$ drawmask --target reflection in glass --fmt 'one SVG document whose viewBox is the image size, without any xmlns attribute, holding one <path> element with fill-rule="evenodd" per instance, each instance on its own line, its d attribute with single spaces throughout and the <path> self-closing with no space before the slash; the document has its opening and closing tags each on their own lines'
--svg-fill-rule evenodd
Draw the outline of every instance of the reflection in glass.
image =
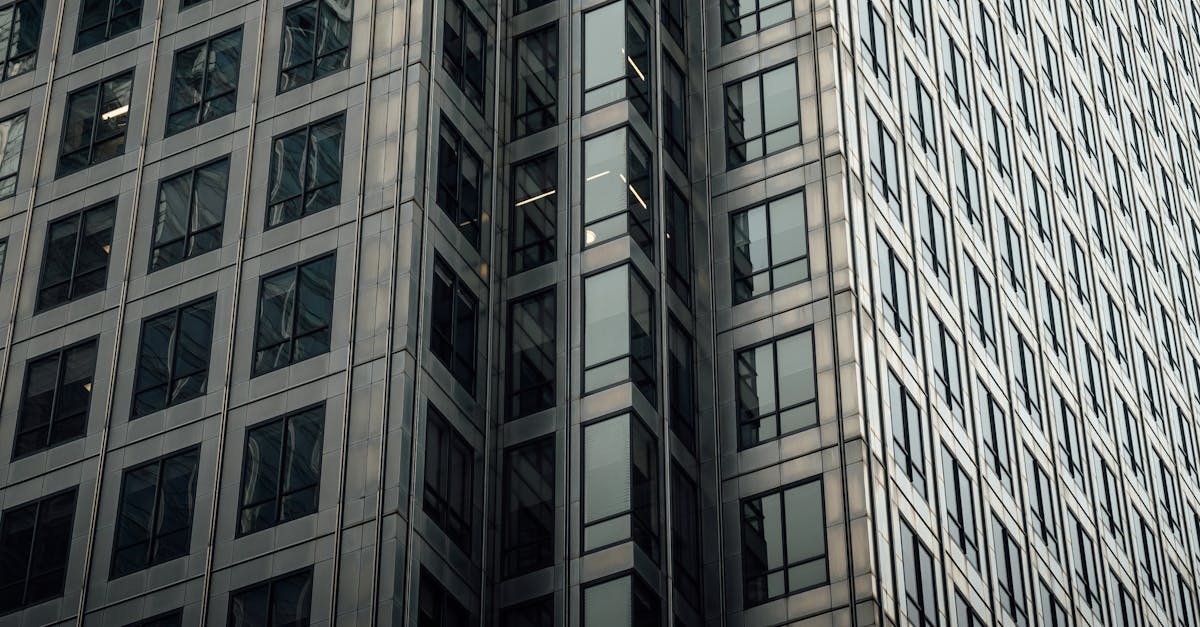
<svg viewBox="0 0 1200 627">
<path fill-rule="evenodd" d="M 64 176 L 120 155 L 124 153 L 133 82 L 133 73 L 129 72 L 84 87 L 71 93 L 68 98 L 57 170 L 57 176 Z"/>
<path fill-rule="evenodd" d="M 4 614 L 63 595 L 73 532 L 72 526 L 76 505 L 76 487 L 71 489 L 5 510 L 0 516 L 0 564 L 5 565 L 0 570 L 0 614 Z"/>
<path fill-rule="evenodd" d="M 721 0 L 722 38 L 725 44 L 793 18 L 792 0 Z"/>
<path fill-rule="evenodd" d="M 519 418 L 554 406 L 556 389 L 556 305 L 555 292 L 552 288 L 513 303 L 511 308 L 510 329 L 509 400 L 509 419 Z"/>
<path fill-rule="evenodd" d="M 200 396 L 206 392 L 215 303 L 215 296 L 171 310 L 147 319 L 143 324 L 139 347 L 132 413 L 134 417 L 142 416 Z"/>
<path fill-rule="evenodd" d="M 187 555 L 190 551 L 190 534 L 196 493 L 199 458 L 199 447 L 194 448 L 126 470 L 123 476 L 113 550 L 111 577 L 116 578 Z"/>
<path fill-rule="evenodd" d="M 635 415 L 626 414 L 589 424 L 584 428 L 583 551 L 596 550 L 631 539 L 654 560 L 658 560 L 658 531 L 659 509 L 657 449 L 655 439 Z"/>
<path fill-rule="evenodd" d="M 46 250 L 38 288 L 37 311 L 42 311 L 105 289 L 116 211 L 116 200 L 110 200 L 96 206 L 69 215 L 50 223 L 47 229 Z"/>
<path fill-rule="evenodd" d="M 749 607 L 826 583 L 828 579 L 822 482 L 818 479 L 746 500 L 741 502 L 743 593 L 745 606 Z"/>
<path fill-rule="evenodd" d="M 505 503 L 502 548 L 504 577 L 514 577 L 551 565 L 555 554 L 555 502 L 556 456 L 554 436 L 547 436 L 540 439 L 508 450 L 505 456 L 504 493 Z"/>
<path fill-rule="evenodd" d="M 727 85 L 725 91 L 727 166 L 732 168 L 800 144 L 799 106 L 796 67 L 794 63 L 766 71 L 761 74 Z"/>
<path fill-rule="evenodd" d="M 291 5 L 285 11 L 280 46 L 280 57 L 279 93 L 284 92 L 338 72 L 347 68 L 351 35 L 352 4 L 350 0 L 312 0 Z"/>
<path fill-rule="evenodd" d="M 739 446 L 744 449 L 817 425 L 816 380 L 812 329 L 808 329 L 773 342 L 739 351 L 735 356 L 736 400 L 739 429 Z"/>
<path fill-rule="evenodd" d="M 583 196 L 584 228 L 584 246 L 592 246 L 628 234 L 649 258 L 653 258 L 653 188 L 650 152 L 629 127 L 623 127 L 585 140 L 583 148 L 584 169 Z"/>
<path fill-rule="evenodd" d="M 292 131 L 273 140 L 270 179 L 268 186 L 268 202 L 266 228 L 272 228 L 334 206 L 340 202 L 345 121 L 343 113 Z"/>
<path fill-rule="evenodd" d="M 656 402 L 654 319 L 653 293 L 637 273 L 627 264 L 613 269 L 585 278 L 584 347 L 584 392 L 590 393 L 631 379 L 647 400 L 652 404 Z"/>
<path fill-rule="evenodd" d="M 800 192 L 772 201 L 766 205 L 752 208 L 732 215 L 732 270 L 734 304 L 740 303 L 809 279 L 808 236 L 804 195 Z"/>
<path fill-rule="evenodd" d="M 318 405 L 260 423 L 247 429 L 243 456 L 238 534 L 246 534 L 314 513 L 317 508 L 323 446 L 324 405 Z"/>
<path fill-rule="evenodd" d="M 552 26 L 520 37 L 515 44 L 515 82 L 513 98 L 514 116 L 514 136 L 519 137 L 548 128 L 557 123 L 558 111 L 558 27 Z"/>
<path fill-rule="evenodd" d="M 218 118 L 233 112 L 236 105 L 236 99 L 242 39 L 242 32 L 240 28 L 234 31 L 183 49 L 176 53 L 172 71 L 170 96 L 165 134 L 169 135 Z"/>
<path fill-rule="evenodd" d="M 32 70 L 36 64 L 37 54 L 42 25 L 44 6 L 44 0 L 19 0 L 0 9 L 0 62 L 2 62 L 2 79 L 8 79 Z"/>
<path fill-rule="evenodd" d="M 218 248 L 221 244 L 230 161 L 228 157 L 179 174 L 163 180 L 160 185 L 154 220 L 153 242 L 150 259 L 150 273 Z"/>
<path fill-rule="evenodd" d="M 333 284 L 336 261 L 335 255 L 330 254 L 272 274 L 262 279 L 259 296 L 253 374 L 257 376 L 330 351 L 330 330 L 333 308 Z"/>
<path fill-rule="evenodd" d="M 652 121 L 651 114 L 650 82 L 651 66 L 649 27 L 640 10 L 626 0 L 617 1 L 584 14 L 584 42 L 583 95 L 585 112 L 628 98 L 635 109 L 648 123 Z"/>
<path fill-rule="evenodd" d="M 557 196 L 558 172 L 557 151 L 552 151 L 516 165 L 513 169 L 513 198 L 511 258 L 512 272 L 517 273 L 554 261 L 556 253 Z"/>
<path fill-rule="evenodd" d="M 0 199 L 11 196 L 16 193 L 17 176 L 20 164 L 27 116 L 24 112 L 0 120 Z"/>
</svg>

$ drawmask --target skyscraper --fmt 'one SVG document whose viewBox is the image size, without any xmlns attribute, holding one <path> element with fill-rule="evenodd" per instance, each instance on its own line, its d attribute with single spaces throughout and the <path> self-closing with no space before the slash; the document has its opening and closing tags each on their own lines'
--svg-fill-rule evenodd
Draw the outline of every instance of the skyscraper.
<svg viewBox="0 0 1200 627">
<path fill-rule="evenodd" d="M 371 625 L 547 627 L 852 625 L 1183 626 L 1199 625 L 1200 495 L 1195 423 L 1200 417 L 1200 200 L 1198 193 L 1200 7 L 1191 0 L 159 0 L 15 0 L 0 11 L 0 625 Z"/>
</svg>

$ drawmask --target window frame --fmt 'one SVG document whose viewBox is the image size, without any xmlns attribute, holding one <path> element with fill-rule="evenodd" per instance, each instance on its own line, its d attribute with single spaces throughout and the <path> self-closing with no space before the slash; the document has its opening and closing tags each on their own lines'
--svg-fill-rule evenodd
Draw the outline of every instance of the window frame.
<svg viewBox="0 0 1200 627">
<path fill-rule="evenodd" d="M 293 449 L 288 446 L 288 428 L 292 420 L 312 413 L 320 428 L 320 433 L 315 442 L 324 450 L 325 428 L 327 406 L 325 400 L 317 403 L 283 413 L 249 425 L 243 430 L 242 457 L 238 483 L 238 498 L 237 521 L 235 525 L 235 538 L 240 538 L 278 527 L 279 525 L 313 515 L 320 510 L 321 479 L 324 469 L 322 465 L 323 455 L 317 455 L 317 483 L 288 491 L 284 489 L 285 460 Z M 277 422 L 282 423 L 279 451 L 279 475 L 276 482 L 274 499 L 276 514 L 274 522 L 266 526 L 255 528 L 243 528 L 244 509 L 266 502 L 246 504 L 247 461 L 248 457 L 245 453 L 250 441 L 250 433 L 271 426 Z M 315 497 L 315 506 L 313 511 L 285 518 L 282 514 L 282 498 L 314 487 Z"/>
</svg>

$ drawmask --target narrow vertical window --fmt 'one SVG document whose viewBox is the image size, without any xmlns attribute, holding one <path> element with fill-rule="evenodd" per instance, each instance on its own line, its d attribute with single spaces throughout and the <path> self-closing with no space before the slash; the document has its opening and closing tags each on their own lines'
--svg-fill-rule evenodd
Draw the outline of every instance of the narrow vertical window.
<svg viewBox="0 0 1200 627">
<path fill-rule="evenodd" d="M 471 529 L 473 517 L 474 493 L 474 472 L 475 452 L 471 446 L 431 403 L 428 407 L 426 423 L 423 511 L 446 535 L 449 539 L 467 554 L 471 554 L 472 542 Z"/>
<path fill-rule="evenodd" d="M 436 255 L 433 270 L 433 290 L 431 308 L 431 325 L 430 351 L 462 386 L 474 397 L 476 388 L 477 368 L 477 333 L 479 309 L 478 298 L 450 267 L 440 255 Z"/>
<path fill-rule="evenodd" d="M 556 25 L 519 37 L 515 43 L 515 62 L 513 104 L 514 137 L 520 137 L 552 127 L 558 120 L 559 66 L 558 68 L 559 34 Z"/>
<path fill-rule="evenodd" d="M 0 198 L 10 197 L 16 193 L 17 180 L 23 148 L 27 115 L 23 112 L 0 121 Z M 2 15 L 0 15 L 0 28 L 4 24 Z"/>
<path fill-rule="evenodd" d="M 932 556 L 926 547 L 906 521 L 900 520 L 900 540 L 902 555 L 907 618 L 908 624 L 914 627 L 933 627 L 939 624 L 937 601 L 938 596 L 935 569 Z"/>
<path fill-rule="evenodd" d="M 552 151 L 513 166 L 513 201 L 510 261 L 513 273 L 519 273 L 554 261 L 556 257 L 558 205 L 558 152 Z"/>
<path fill-rule="evenodd" d="M 655 331 L 656 309 L 652 291 L 634 268 L 628 264 L 584 278 L 584 393 L 591 393 L 630 380 L 652 405 L 657 402 L 656 336 Z"/>
<path fill-rule="evenodd" d="M 77 490 L 72 489 L 6 509 L 0 516 L 0 561 L 4 566 L 0 571 L 0 614 L 5 614 L 63 595 L 70 554 Z"/>
<path fill-rule="evenodd" d="M 691 222 L 692 212 L 687 200 L 679 189 L 668 178 L 666 186 L 665 237 L 665 253 L 667 264 L 667 283 L 685 303 L 690 303 L 692 279 Z"/>
<path fill-rule="evenodd" d="M 555 290 L 551 289 L 512 302 L 510 322 L 509 409 L 508 419 L 523 417 L 554 406 L 556 391 L 556 359 L 557 305 Z"/>
<path fill-rule="evenodd" d="M 671 429 L 686 447 L 694 452 L 696 436 L 696 413 L 695 358 L 692 338 L 677 320 L 672 316 L 668 325 L 668 354 L 669 420 Z"/>
<path fill-rule="evenodd" d="M 503 533 L 501 547 L 504 577 L 514 577 L 552 565 L 556 556 L 555 520 L 556 446 L 554 436 L 550 435 L 509 449 L 505 454 Z"/>
<path fill-rule="evenodd" d="M 586 112 L 627 98 L 647 123 L 651 121 L 651 88 L 652 68 L 650 27 L 638 9 L 623 0 L 619 0 L 585 13 L 583 17 L 583 107 Z"/>
<path fill-rule="evenodd" d="M 654 187 L 652 171 L 653 166 L 652 155 L 631 127 L 626 126 L 583 140 L 583 216 L 584 222 L 583 245 L 588 248 L 628 234 L 649 259 L 654 257 L 653 245 Z"/>
<path fill-rule="evenodd" d="M 443 34 L 443 47 L 442 66 L 453 83 L 459 87 L 468 101 L 481 113 L 484 109 L 484 101 L 486 66 L 487 31 L 469 8 L 465 6 L 461 0 L 446 0 Z"/>
<path fill-rule="evenodd" d="M 883 319 L 899 337 L 902 345 L 910 352 L 914 352 L 914 339 L 913 335 L 908 272 L 881 234 L 879 240 L 879 280 Z"/>
<path fill-rule="evenodd" d="M 891 419 L 892 437 L 896 464 L 922 498 L 926 497 L 926 469 L 924 436 L 920 411 L 915 399 L 898 378 L 894 371 L 889 368 L 888 377 L 889 411 Z"/>
<path fill-rule="evenodd" d="M 629 413 L 586 424 L 583 429 L 583 551 L 590 552 L 631 540 L 653 560 L 658 561 L 660 504 L 659 489 L 658 444 L 637 415 Z"/>
<path fill-rule="evenodd" d="M 484 165 L 482 159 L 458 130 L 443 116 L 439 129 L 436 200 L 438 205 L 454 223 L 470 245 L 478 249 L 480 245 L 481 232 L 480 225 L 483 209 L 483 177 Z"/>
</svg>

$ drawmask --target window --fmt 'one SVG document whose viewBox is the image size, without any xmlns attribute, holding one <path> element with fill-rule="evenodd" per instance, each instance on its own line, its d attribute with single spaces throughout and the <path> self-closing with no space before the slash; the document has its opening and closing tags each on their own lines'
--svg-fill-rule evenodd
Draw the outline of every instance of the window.
<svg viewBox="0 0 1200 627">
<path fill-rule="evenodd" d="M 226 624 L 230 627 L 289 627 L 309 625 L 313 582 L 313 572 L 311 567 L 231 592 L 229 614 Z"/>
<path fill-rule="evenodd" d="M 1066 610 L 1058 599 L 1050 589 L 1044 579 L 1041 579 L 1039 600 L 1042 611 L 1042 622 L 1045 627 L 1068 627 L 1069 624 Z"/>
<path fill-rule="evenodd" d="M 88 85 L 72 92 L 67 97 L 66 112 L 62 130 L 62 141 L 56 176 L 61 177 L 121 155 L 125 152 L 126 133 L 129 119 L 133 82 L 133 73 L 129 72 Z"/>
<path fill-rule="evenodd" d="M 743 600 L 746 608 L 825 584 L 828 580 L 823 485 L 821 479 L 787 487 L 781 490 L 746 499 L 741 502 Z"/>
<path fill-rule="evenodd" d="M 182 627 L 183 613 L 182 609 L 177 609 L 125 625 L 125 627 Z"/>
<path fill-rule="evenodd" d="M 1040 381 L 1037 369 L 1037 357 L 1023 335 L 1013 326 L 1010 319 L 1011 336 L 1010 351 L 1012 358 L 1011 368 L 1015 393 L 1012 397 L 1015 407 L 1020 407 L 1036 424 L 1040 425 L 1039 401 L 1040 395 Z"/>
<path fill-rule="evenodd" d="M 323 447 L 323 428 L 325 408 L 323 404 L 304 409 L 259 423 L 247 429 L 243 456 L 238 534 L 243 535 L 268 528 L 317 512 Z"/>
<path fill-rule="evenodd" d="M 884 22 L 883 18 L 873 0 L 866 0 L 863 4 L 863 19 L 864 27 L 862 37 L 862 44 L 864 52 L 864 60 L 871 71 L 883 87 L 885 92 L 890 91 L 890 75 L 889 44 L 887 34 L 890 25 Z"/>
<path fill-rule="evenodd" d="M 1141 582 L 1151 599 L 1161 603 L 1163 580 L 1160 575 L 1160 557 L 1157 546 L 1155 531 L 1140 514 L 1133 514 L 1138 520 L 1139 540 L 1134 542 L 1138 565 L 1137 569 Z"/>
<path fill-rule="evenodd" d="M 658 561 L 660 502 L 658 487 L 658 444 L 637 415 L 627 413 L 593 422 L 583 427 L 583 552 L 589 552 L 632 540 L 654 561 Z"/>
<path fill-rule="evenodd" d="M 931 308 L 928 313 L 930 318 L 929 329 L 930 335 L 929 356 L 932 366 L 931 371 L 933 379 L 932 386 L 937 394 L 946 404 L 954 418 L 961 424 L 965 424 L 962 400 L 962 390 L 959 365 L 958 346 L 953 334 Z"/>
<path fill-rule="evenodd" d="M 636 110 L 648 123 L 652 122 L 650 81 L 653 76 L 650 27 L 638 9 L 624 0 L 617 1 L 587 12 L 583 15 L 583 111 L 590 111 L 623 100 L 628 99 Z"/>
<path fill-rule="evenodd" d="M 76 487 L 65 491 L 7 509 L 0 516 L 0 560 L 5 566 L 0 572 L 0 614 L 5 614 L 63 595 L 73 531 L 76 502 Z"/>
<path fill-rule="evenodd" d="M 22 112 L 0 121 L 0 198 L 10 197 L 16 193 L 17 179 L 20 163 L 27 117 L 26 113 Z M 0 9 L 0 29 L 4 23 L 3 13 L 5 9 Z"/>
<path fill-rule="evenodd" d="M 1090 410 L 1098 418 L 1102 424 L 1107 424 L 1108 407 L 1107 388 L 1101 363 L 1090 345 L 1086 341 L 1080 343 L 1083 360 L 1081 371 L 1081 402 L 1083 407 Z"/>
<path fill-rule="evenodd" d="M 1079 302 L 1085 305 L 1090 305 L 1090 263 L 1085 252 L 1075 234 L 1068 230 L 1068 247 L 1070 259 L 1070 263 L 1067 268 L 1067 278 L 1072 288 L 1072 294 Z"/>
<path fill-rule="evenodd" d="M 0 80 L 5 80 L 30 71 L 35 67 L 43 20 L 44 0 L 19 0 L 0 9 L 0 27 L 7 35 L 7 41 L 0 55 L 0 60 L 3 64 Z"/>
<path fill-rule="evenodd" d="M 586 395 L 630 380 L 652 405 L 657 402 L 656 322 L 654 293 L 637 271 L 629 264 L 621 266 L 584 278 L 584 333 L 583 342 L 584 360 L 583 387 Z"/>
<path fill-rule="evenodd" d="M 801 139 L 796 65 L 794 63 L 772 69 L 725 86 L 725 104 L 727 167 L 733 168 L 800 144 Z"/>
<path fill-rule="evenodd" d="M 663 140 L 668 153 L 686 173 L 689 165 L 688 154 L 688 138 L 689 130 L 687 110 L 688 94 L 687 78 L 683 72 L 668 55 L 664 53 L 663 96 Z"/>
<path fill-rule="evenodd" d="M 788 0 L 721 0 L 722 42 L 725 44 L 792 19 L 792 2 Z"/>
<path fill-rule="evenodd" d="M 951 267 L 949 233 L 946 227 L 944 214 L 936 205 L 923 186 L 919 182 L 916 186 L 917 193 L 914 197 L 920 220 L 921 232 L 922 256 L 938 282 L 946 292 L 953 294 Z"/>
<path fill-rule="evenodd" d="M 902 344 L 910 353 L 914 352 L 914 344 L 910 298 L 908 272 L 884 238 L 879 234 L 879 254 L 880 294 L 884 320 L 897 334 Z"/>
<path fill-rule="evenodd" d="M 818 425 L 813 330 L 808 329 L 777 340 L 738 351 L 734 358 L 736 397 L 740 449 L 745 449 Z"/>
<path fill-rule="evenodd" d="M 168 136 L 218 118 L 233 112 L 236 104 L 242 35 L 241 28 L 185 48 L 176 53 L 172 70 L 170 99 L 165 132 Z"/>
<path fill-rule="evenodd" d="M 555 0 L 514 0 L 513 14 L 516 15 L 548 4 Z"/>
<path fill-rule="evenodd" d="M 749 209 L 732 214 L 731 234 L 732 252 L 731 266 L 733 301 L 737 304 L 809 279 L 809 260 L 807 214 L 804 192 L 798 192 Z"/>
<path fill-rule="evenodd" d="M 555 499 L 556 469 L 556 446 L 554 436 L 550 435 L 509 449 L 505 454 L 503 533 L 501 547 L 504 577 L 516 577 L 551 565 L 554 561 L 556 520 Z"/>
<path fill-rule="evenodd" d="M 1114 616 L 1114 624 L 1128 625 L 1134 627 L 1141 625 L 1137 603 L 1131 595 L 1130 591 L 1118 577 L 1115 571 L 1110 571 L 1112 583 L 1109 588 L 1113 596 Z"/>
<path fill-rule="evenodd" d="M 203 395 L 207 389 L 210 349 L 212 343 L 215 296 L 210 296 L 200 301 L 187 304 L 148 318 L 143 322 L 139 347 L 133 405 L 133 417 L 142 416 Z"/>
<path fill-rule="evenodd" d="M 309 0 L 289 6 L 285 12 L 280 47 L 280 70 L 278 91 L 282 93 L 344 70 L 348 67 L 351 32 L 352 0 Z"/>
<path fill-rule="evenodd" d="M 982 60 L 985 67 L 991 72 L 998 82 L 1001 80 L 1001 72 L 999 62 L 1001 50 L 995 21 L 985 8 L 985 4 L 979 1 L 978 8 L 979 23 L 976 39 L 982 54 Z"/>
<path fill-rule="evenodd" d="M 513 97 L 513 137 L 520 137 L 552 127 L 558 122 L 559 69 L 558 65 L 559 35 L 556 25 L 519 37 L 515 43 L 515 63 Z"/>
<path fill-rule="evenodd" d="M 954 624 L 957 627 L 985 627 L 984 621 L 978 614 L 969 604 L 960 591 L 955 590 L 955 612 L 956 620 Z"/>
<path fill-rule="evenodd" d="M 971 100 L 970 73 L 964 56 L 956 41 L 950 35 L 947 31 L 943 30 L 944 48 L 943 58 L 945 83 L 947 96 L 952 104 L 965 114 L 970 115 Z"/>
<path fill-rule="evenodd" d="M 466 140 L 444 116 L 440 125 L 438 152 L 437 195 L 436 202 L 457 227 L 467 241 L 478 250 L 480 244 L 480 224 L 483 207 L 483 161 Z"/>
<path fill-rule="evenodd" d="M 991 287 L 973 261 L 968 257 L 966 263 L 969 271 L 966 283 L 966 296 L 970 329 L 993 361 L 998 361 L 998 354 Z"/>
<path fill-rule="evenodd" d="M 938 160 L 938 153 L 939 147 L 938 136 L 937 109 L 934 105 L 931 94 L 924 84 L 917 75 L 911 64 L 906 62 L 907 79 L 908 108 L 910 129 L 919 145 L 930 162 L 936 167 Z M 919 4 L 925 0 L 912 0 Z"/>
<path fill-rule="evenodd" d="M 968 561 L 977 570 L 979 566 L 979 549 L 975 521 L 974 494 L 971 481 L 967 471 L 947 448 L 943 448 L 943 482 L 946 513 L 951 539 L 962 550 Z"/>
<path fill-rule="evenodd" d="M 691 209 L 686 198 L 668 177 L 666 185 L 665 238 L 664 244 L 667 267 L 667 282 L 679 297 L 686 302 L 690 303 L 692 276 L 691 231 Z"/>
<path fill-rule="evenodd" d="M 981 241 L 987 241 L 992 230 L 987 226 L 986 210 L 980 198 L 979 176 L 978 169 L 956 136 L 952 133 L 947 136 L 950 143 L 950 173 L 955 192 L 952 199 L 952 207 L 964 213 L 969 223 Z"/>
<path fill-rule="evenodd" d="M 647 257 L 653 258 L 653 215 L 654 189 L 651 153 L 630 126 L 625 126 L 584 140 L 583 151 L 583 193 L 584 247 L 597 245 L 628 234 Z"/>
<path fill-rule="evenodd" d="M 558 182 L 558 152 L 552 151 L 513 166 L 513 207 L 511 231 L 512 238 L 510 260 L 513 273 L 518 273 L 552 262 L 556 257 L 556 233 L 558 202 L 557 190 Z"/>
<path fill-rule="evenodd" d="M 523 417 L 554 406 L 556 393 L 556 330 L 557 306 L 555 292 L 552 288 L 512 303 L 510 323 L 509 406 L 508 419 Z"/>
<path fill-rule="evenodd" d="M 668 365 L 669 413 L 670 427 L 687 449 L 694 452 L 696 435 L 696 419 L 697 409 L 695 375 L 695 353 L 692 338 L 677 320 L 672 315 L 668 325 Z"/>
<path fill-rule="evenodd" d="M 1084 453 L 1085 449 L 1080 446 L 1080 436 L 1078 424 L 1074 413 L 1066 401 L 1059 392 L 1056 385 L 1048 385 L 1049 394 L 1048 406 L 1053 416 L 1057 433 L 1057 442 L 1058 456 L 1060 460 L 1059 472 L 1066 471 L 1066 475 L 1070 478 L 1086 493 L 1088 486 L 1084 468 L 1087 463 Z"/>
<path fill-rule="evenodd" d="M 330 352 L 330 328 L 333 311 L 333 292 L 336 261 L 333 253 L 270 274 L 261 280 L 258 306 L 253 377 Z"/>
<path fill-rule="evenodd" d="M 1025 452 L 1028 483 L 1028 503 L 1031 531 L 1039 537 L 1051 553 L 1047 556 L 1058 560 L 1059 548 L 1057 533 L 1059 529 L 1057 522 L 1057 501 L 1050 478 L 1027 448 Z"/>
<path fill-rule="evenodd" d="M 998 109 L 988 101 L 989 119 L 984 126 L 985 137 L 988 150 L 989 159 L 1001 178 L 1005 180 L 1011 189 L 1013 181 L 1008 132 L 1008 128 Z"/>
<path fill-rule="evenodd" d="M 1061 299 L 1039 268 L 1036 273 L 1042 284 L 1042 298 L 1039 299 L 1041 324 L 1045 334 L 1042 344 L 1049 347 L 1055 357 L 1069 369 L 1069 347 L 1067 343 L 1069 331 L 1064 321 Z"/>
<path fill-rule="evenodd" d="M 18 458 L 82 437 L 85 433 L 90 406 L 98 342 L 94 338 L 78 344 L 37 357 L 27 362 L 14 445 L 13 459 Z"/>
<path fill-rule="evenodd" d="M 471 553 L 471 529 L 473 517 L 474 491 L 473 493 L 475 452 L 469 443 L 457 432 L 437 409 L 429 404 L 426 424 L 423 512 L 445 532 L 446 536 L 467 554 Z"/>
<path fill-rule="evenodd" d="M 230 165 L 230 159 L 226 157 L 167 178 L 160 183 L 154 220 L 153 241 L 148 269 L 153 272 L 221 247 Z"/>
<path fill-rule="evenodd" d="M 40 312 L 103 290 L 106 286 L 108 266 L 112 243 L 117 201 L 113 199 L 50 222 L 47 229 L 42 271 L 39 281 L 36 311 Z"/>
<path fill-rule="evenodd" d="M 270 229 L 337 205 L 341 199 L 341 187 L 345 114 L 340 114 L 292 131 L 273 139 L 266 228 Z"/>
<path fill-rule="evenodd" d="M 1099 481 L 1099 487 L 1097 493 L 1097 524 L 1099 528 L 1104 530 L 1113 538 L 1123 538 L 1122 523 L 1122 515 L 1119 508 L 1120 496 L 1118 480 L 1108 463 L 1098 455 Z"/>
<path fill-rule="evenodd" d="M 1025 167 L 1026 177 L 1025 194 L 1028 204 L 1030 223 L 1041 244 L 1050 252 L 1050 255 L 1053 259 L 1055 249 L 1057 222 L 1053 208 L 1048 198 L 1045 186 L 1041 182 L 1033 173 L 1032 167 L 1026 160 Z"/>
<path fill-rule="evenodd" d="M 907 624 L 916 627 L 933 627 L 938 625 L 937 590 L 935 568 L 931 554 L 906 521 L 900 520 L 900 541 L 902 552 Z"/>
<path fill-rule="evenodd" d="M 664 26 L 666 30 L 682 47 L 686 41 L 684 37 L 687 20 L 686 0 L 664 0 L 661 5 Z"/>
<path fill-rule="evenodd" d="M 623 576 L 588 586 L 583 589 L 582 627 L 659 627 L 663 625 L 659 600 L 654 594 L 653 590 L 635 574 L 630 573 Z"/>
<path fill-rule="evenodd" d="M 899 5 L 903 21 L 907 25 L 913 40 L 917 43 L 920 50 L 927 53 L 927 32 L 926 17 L 927 11 L 926 4 L 928 0 L 900 0 Z"/>
<path fill-rule="evenodd" d="M 443 49 L 442 66 L 453 83 L 459 87 L 468 101 L 479 111 L 483 112 L 485 86 L 486 66 L 487 31 L 461 0 L 445 0 L 445 19 L 443 31 Z"/>
<path fill-rule="evenodd" d="M 1040 136 L 1041 122 L 1037 92 L 1029 77 L 1021 66 L 1016 65 L 1017 81 L 1017 89 L 1014 95 L 1014 102 L 1016 111 L 1020 116 L 1020 121 L 1026 133 L 1034 138 Z"/>
<path fill-rule="evenodd" d="M 895 372 L 889 368 L 888 375 L 889 410 L 896 465 L 909 480 L 919 495 L 924 498 L 926 494 L 926 470 L 924 454 L 924 440 L 920 410 L 915 399 L 898 378 Z"/>
<path fill-rule="evenodd" d="M 500 613 L 500 627 L 555 627 L 555 618 L 554 595 L 552 594 L 531 601 L 503 609 Z"/>
<path fill-rule="evenodd" d="M 873 186 L 896 214 L 901 212 L 900 181 L 895 142 L 873 109 L 868 106 L 865 112 L 865 124 L 869 139 L 871 179 Z"/>
<path fill-rule="evenodd" d="M 1103 619 L 1103 604 L 1100 598 L 1100 590 L 1093 541 L 1079 521 L 1074 515 L 1068 512 L 1069 523 L 1067 531 L 1072 532 L 1072 542 L 1069 543 L 1074 571 L 1074 576 L 1079 598 L 1089 607 L 1102 622 Z"/>
<path fill-rule="evenodd" d="M 476 387 L 477 349 L 477 332 L 479 305 L 478 298 L 450 267 L 440 255 L 435 253 L 433 272 L 433 289 L 431 309 L 431 324 L 430 351 L 447 369 L 458 383 L 474 396 Z"/>
<path fill-rule="evenodd" d="M 701 529 L 700 495 L 697 487 L 678 464 L 671 465 L 672 526 L 672 552 L 674 563 L 674 583 L 677 590 L 695 608 L 703 607 L 702 591 L 703 587 L 703 543 Z"/>
<path fill-rule="evenodd" d="M 992 392 L 983 384 L 982 380 L 977 379 L 977 397 L 982 417 L 984 458 L 988 467 L 999 481 L 1001 487 L 1011 494 L 1013 493 L 1013 478 L 1009 450 L 1009 439 L 1007 421 L 1002 409 Z"/>
<path fill-rule="evenodd" d="M 995 566 L 1000 609 L 1019 627 L 1025 626 L 1027 622 L 1024 587 L 1023 560 L 1018 543 L 1000 520 L 993 515 L 993 540 L 997 546 L 995 550 Z"/>
<path fill-rule="evenodd" d="M 138 28 L 143 7 L 141 0 L 82 0 L 75 44 L 75 53 L 110 40 Z"/>
<path fill-rule="evenodd" d="M 190 551 L 191 530 L 198 478 L 199 447 L 193 447 L 128 469 L 123 474 L 112 556 L 111 577 L 115 579 L 187 555 Z"/>
</svg>

